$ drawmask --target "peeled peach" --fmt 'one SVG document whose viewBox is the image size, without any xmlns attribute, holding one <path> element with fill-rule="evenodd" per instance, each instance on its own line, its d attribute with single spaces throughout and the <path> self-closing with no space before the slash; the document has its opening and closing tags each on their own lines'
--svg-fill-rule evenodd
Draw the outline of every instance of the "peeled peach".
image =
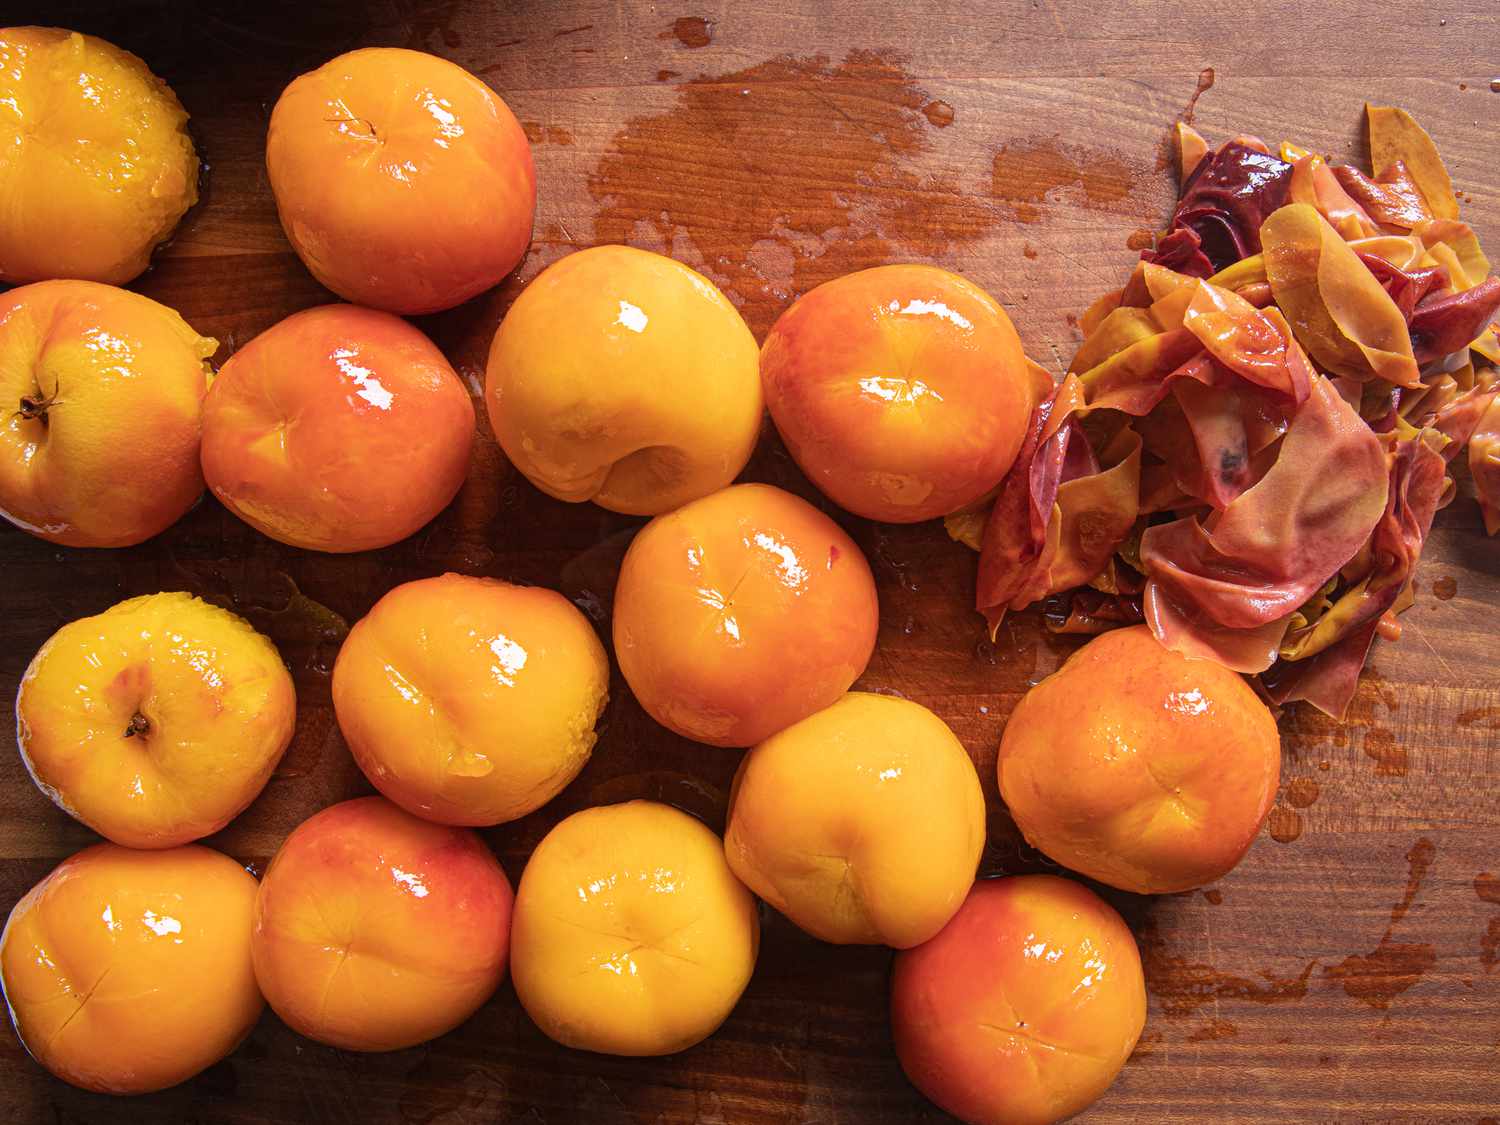
<svg viewBox="0 0 1500 1125">
<path fill-rule="evenodd" d="M 533 484 L 553 497 L 574 502 L 592 500 L 610 510 L 643 516 L 665 512 L 728 485 L 746 464 L 758 438 L 763 406 L 754 339 L 737 310 L 709 280 L 671 258 L 626 246 L 606 245 L 572 253 L 542 272 L 512 304 L 495 337 L 489 355 L 486 386 L 490 421 L 508 458 Z"/>
<path fill-rule="evenodd" d="M 349 305 L 327 305 L 294 314 L 252 339 L 225 363 L 204 404 L 202 466 L 209 487 L 225 506 L 265 535 L 294 546 L 330 552 L 352 552 L 383 547 L 407 537 L 433 519 L 456 495 L 468 472 L 475 416 L 470 396 L 438 348 L 414 326 L 391 314 Z"/>
<path fill-rule="evenodd" d="M 839 944 L 882 944 L 905 949 L 931 938 L 948 922 L 971 888 L 986 835 L 985 803 L 970 755 L 943 721 L 920 704 L 883 695 L 851 692 L 829 707 L 773 735 L 744 757 L 734 782 L 725 837 L 725 853 L 735 874 L 754 892 L 814 937 Z"/>
<path fill-rule="evenodd" d="M 0 30 L 0 142 L 6 155 L 0 163 L 0 186 L 5 202 L 5 222 L 0 224 L 0 281 L 15 283 L 68 277 L 123 285 L 144 271 L 154 248 L 166 239 L 197 198 L 199 163 L 186 127 L 188 116 L 171 90 L 135 55 L 96 37 L 50 27 L 14 27 Z"/>
<path fill-rule="evenodd" d="M 337 803 L 305 821 L 288 837 L 266 871 L 254 907 L 252 951 L 256 976 L 271 1008 L 294 1030 L 321 1043 L 356 1051 L 392 1051 L 424 1042 L 457 1027 L 486 1001 L 504 978 L 513 898 L 509 881 L 491 853 L 472 831 L 421 821 L 378 796 Z"/>
<path fill-rule="evenodd" d="M 843 508 L 864 517 L 894 523 L 915 522 L 942 516 L 984 498 L 1000 481 L 1016 457 L 1040 389 L 1028 369 L 1018 336 L 1004 310 L 982 289 L 958 275 L 929 265 L 901 264 L 863 270 L 820 285 L 797 300 L 774 324 L 761 351 L 761 372 L 770 413 L 791 454 L 812 482 Z"/>
<path fill-rule="evenodd" d="M 266 152 L 267 169 L 282 225 L 290 243 L 317 280 L 348 301 L 407 315 L 450 308 L 497 284 L 522 258 L 530 242 L 535 204 L 535 175 L 527 136 L 505 103 L 477 77 L 450 61 L 420 51 L 381 47 L 348 52 L 295 79 L 280 96 L 271 115 Z"/>
<path fill-rule="evenodd" d="M 710 1035 L 727 1017 L 749 981 L 757 955 L 759 930 L 754 897 L 730 873 L 719 838 L 695 818 L 668 806 L 645 800 L 584 810 L 563 820 L 545 837 L 528 862 L 517 892 L 513 936 L 513 980 L 522 1006 L 547 1036 L 566 1046 L 614 1055 L 653 1056 L 682 1051 Z"/>
<path fill-rule="evenodd" d="M 170 848 L 216 832 L 256 799 L 290 742 L 295 719 L 294 685 L 274 645 L 238 616 L 184 593 L 162 593 L 125 600 L 100 614 L 65 624 L 42 646 L 23 675 L 17 700 L 17 739 L 22 758 L 40 788 L 64 810 L 117 844 L 138 848 Z"/>
<path fill-rule="evenodd" d="M 942 1109 L 969 1125 L 1047 1125 L 1075 1115 L 1102 1095 L 1123 1068 L 1143 1029 L 1146 1012 L 1145 988 L 1138 947 L 1120 915 L 1083 885 L 1051 876 L 1010 877 L 977 883 L 951 922 L 930 941 L 896 955 L 891 980 L 891 1024 L 897 1055 L 911 1083 Z"/>
<path fill-rule="evenodd" d="M 198 455 L 203 401 L 212 374 L 206 360 L 218 348 L 215 340 L 199 336 L 175 311 L 131 291 L 87 281 L 46 281 L 0 293 L 0 516 L 36 536 L 68 546 L 115 547 L 134 545 L 166 529 L 190 509 L 204 490 Z"/>
<path fill-rule="evenodd" d="M 138 1095 L 181 1083 L 228 1055 L 255 1025 L 263 1007 L 250 958 L 250 923 L 257 882 L 243 867 L 218 852 L 195 845 L 160 851 L 140 851 L 100 843 L 64 860 L 14 906 L 0 939 L 0 982 L 19 1038 L 34 1058 L 60 1079 L 94 1092 Z"/>
<path fill-rule="evenodd" d="M 499 580 L 449 574 L 396 586 L 348 633 L 333 671 L 332 695 L 340 728 L 361 768 L 382 793 L 415 815 L 447 824 L 488 825 L 517 819 L 553 799 L 584 767 L 596 740 L 595 725 L 608 697 L 609 666 L 605 650 L 585 616 L 562 595 L 544 588 L 515 586 Z"/>
<path fill-rule="evenodd" d="M 719 747 L 751 746 L 837 701 L 864 669 L 873 650 L 878 624 L 877 596 L 869 566 L 856 545 L 837 524 L 803 500 L 772 486 L 748 484 L 725 489 L 653 520 L 634 539 L 623 560 L 614 600 L 613 642 L 622 673 L 644 709 L 659 722 L 686 737 Z"/>
<path fill-rule="evenodd" d="M 1213 662 L 1187 658 L 1162 646 L 1146 626 L 1104 633 L 1073 654 L 1061 668 L 1028 692 L 1012 714 L 1002 739 L 997 767 L 1001 794 L 1027 840 L 1059 863 L 1108 884 L 1139 893 L 1170 893 L 1211 883 L 1234 867 L 1253 842 L 1275 798 L 1280 774 L 1280 738 L 1269 710 L 1240 676 Z"/>
</svg>

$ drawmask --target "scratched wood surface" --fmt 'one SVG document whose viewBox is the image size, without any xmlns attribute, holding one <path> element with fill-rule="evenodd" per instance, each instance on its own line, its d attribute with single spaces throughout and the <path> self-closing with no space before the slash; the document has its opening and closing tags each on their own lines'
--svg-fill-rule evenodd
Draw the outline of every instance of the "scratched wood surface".
<svg viewBox="0 0 1500 1125">
<path fill-rule="evenodd" d="M 1363 99 L 1407 105 L 1433 132 L 1480 234 L 1500 248 L 1500 174 L 1494 165 L 1500 9 L 1489 3 L 1396 7 L 1372 1 L 1101 5 L 1088 0 L 1015 0 L 993 5 L 786 0 L 774 5 L 570 1 L 510 6 L 406 0 L 277 3 L 38 0 L 0 5 L 7 22 L 50 22 L 97 32 L 137 51 L 178 90 L 209 168 L 202 201 L 141 287 L 232 349 L 289 312 L 327 300 L 284 243 L 262 168 L 268 108 L 292 76 L 352 46 L 395 43 L 440 52 L 486 77 L 528 125 L 541 182 L 535 248 L 512 280 L 466 307 L 422 321 L 477 391 L 493 326 L 524 281 L 571 248 L 618 240 L 674 254 L 717 279 L 761 335 L 792 296 L 838 274 L 887 261 L 932 260 L 970 275 L 1005 302 L 1032 356 L 1059 371 L 1079 339 L 1072 316 L 1117 281 L 1174 198 L 1165 135 L 1198 86 L 1196 123 L 1212 139 L 1243 131 L 1357 155 Z M 1283 717 L 1284 786 L 1264 835 L 1238 870 L 1208 890 L 1152 900 L 1113 894 L 1141 941 L 1152 1002 L 1145 1038 L 1119 1080 L 1083 1121 L 1494 1122 L 1500 1109 L 1500 545 L 1484 540 L 1469 492 L 1437 518 L 1401 643 L 1380 644 L 1345 726 L 1296 709 Z M 124 1102 L 84 1094 L 47 1077 L 0 1031 L 0 1116 L 9 1121 L 687 1123 L 889 1123 L 947 1121 L 903 1080 L 886 1029 L 887 951 L 823 947 L 769 913 L 757 973 L 737 1011 L 713 1039 L 672 1059 L 629 1061 L 565 1052 L 527 1021 L 507 984 L 465 1027 L 425 1047 L 371 1058 L 300 1041 L 268 1013 L 237 1054 L 176 1091 Z M 156 541 L 123 552 L 70 552 L 0 529 L 0 694 L 9 699 L 31 654 L 57 626 L 134 594 L 182 588 L 228 600 L 277 640 L 297 679 L 300 721 L 292 750 L 262 797 L 211 844 L 260 865 L 296 823 L 330 802 L 368 791 L 335 729 L 327 679 L 341 630 L 317 605 L 352 622 L 394 583 L 451 569 L 557 586 L 587 609 L 604 632 L 617 561 L 638 521 L 545 499 L 509 469 L 481 421 L 470 482 L 447 512 L 415 538 L 384 551 L 338 558 L 291 550 L 252 533 L 209 500 Z M 985 874 L 1043 869 L 998 805 L 992 773 L 997 738 L 1016 699 L 1069 651 L 1023 613 L 991 645 L 968 607 L 975 561 L 935 525 L 889 529 L 834 513 L 867 551 L 881 586 L 880 647 L 860 687 L 898 691 L 939 711 L 974 754 L 992 807 Z M 720 827 L 736 754 L 698 747 L 656 729 L 617 680 L 600 745 L 583 775 L 545 810 L 486 834 L 514 881 L 531 849 L 558 818 L 587 805 L 646 795 L 674 802 Z M 53 809 L 10 754 L 0 756 L 0 912 L 91 834 Z M 746 475 L 814 496 L 770 433 Z"/>
</svg>

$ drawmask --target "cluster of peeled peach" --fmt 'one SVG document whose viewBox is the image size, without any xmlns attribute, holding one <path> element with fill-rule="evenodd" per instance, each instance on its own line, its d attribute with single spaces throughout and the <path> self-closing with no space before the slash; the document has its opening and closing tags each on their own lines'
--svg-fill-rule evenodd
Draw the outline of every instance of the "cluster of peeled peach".
<svg viewBox="0 0 1500 1125">
<path fill-rule="evenodd" d="M 732 303 L 706 278 L 672 259 L 620 245 L 573 252 L 534 278 L 504 315 L 487 359 L 488 420 L 512 465 L 548 496 L 648 518 L 620 565 L 610 640 L 623 680 L 656 722 L 706 746 L 743 749 L 722 837 L 686 813 L 645 800 L 581 811 L 559 822 L 534 851 L 515 890 L 474 829 L 514 821 L 554 799 L 589 761 L 610 687 L 610 654 L 586 617 L 556 591 L 449 573 L 392 588 L 349 633 L 333 669 L 332 696 L 343 739 L 379 795 L 327 807 L 290 834 L 260 880 L 199 843 L 252 803 L 290 742 L 297 707 L 292 682 L 272 643 L 228 610 L 178 592 L 135 598 L 57 630 L 27 668 L 17 702 L 19 750 L 41 790 L 107 840 L 66 860 L 15 906 L 0 942 L 0 975 L 20 1038 L 44 1066 L 81 1087 L 131 1094 L 178 1083 L 234 1049 L 266 1002 L 298 1033 L 347 1050 L 397 1050 L 443 1034 L 473 1014 L 510 972 L 520 1003 L 546 1035 L 573 1048 L 637 1057 L 685 1050 L 720 1026 L 752 978 L 759 942 L 758 898 L 823 942 L 892 946 L 891 1020 L 901 1066 L 932 1100 L 970 1123 L 1052 1122 L 1098 1098 L 1126 1062 L 1146 1019 L 1141 959 L 1121 916 L 1081 883 L 1046 876 L 975 880 L 986 835 L 986 805 L 970 754 L 937 714 L 903 698 L 854 690 L 877 644 L 878 594 L 864 553 L 824 506 L 741 476 L 768 409 L 793 458 L 831 504 L 874 521 L 929 521 L 982 501 L 1008 471 L 1051 384 L 1027 361 L 1005 311 L 971 281 L 926 265 L 874 268 L 818 287 L 788 308 L 760 347 Z M 450 307 L 494 285 L 516 265 L 529 243 L 536 183 L 524 134 L 500 98 L 459 66 L 414 51 L 357 50 L 295 80 L 274 108 L 266 146 L 270 184 L 289 241 L 316 278 L 350 303 L 308 309 L 269 327 L 212 370 L 216 346 L 171 311 L 123 288 L 195 199 L 197 164 L 177 99 L 135 56 L 76 33 L 16 28 L 0 34 L 0 88 L 28 125 L 11 173 L 26 185 L 0 243 L 0 276 L 22 284 L 0 299 L 0 397 L 9 397 L 0 463 L 0 513 L 29 532 L 71 547 L 127 546 L 164 530 L 210 489 L 226 508 L 267 536 L 310 551 L 368 551 L 410 536 L 448 505 L 469 472 L 475 405 L 439 349 L 401 315 Z M 1139 628 L 1097 638 L 1021 702 L 1000 746 L 999 790 L 1028 840 L 1064 865 L 1116 888 L 1152 894 L 1203 885 L 1233 867 L 1255 836 L 1278 784 L 1278 742 L 1271 716 L 1235 674 L 1173 654 Z M 56 166 L 48 153 L 87 144 L 92 160 Z"/>
</svg>

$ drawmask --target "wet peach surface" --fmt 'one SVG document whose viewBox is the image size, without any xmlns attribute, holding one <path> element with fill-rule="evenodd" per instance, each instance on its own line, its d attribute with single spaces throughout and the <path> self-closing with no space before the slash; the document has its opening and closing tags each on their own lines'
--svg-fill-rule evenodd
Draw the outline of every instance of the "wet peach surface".
<svg viewBox="0 0 1500 1125">
<path fill-rule="evenodd" d="M 838 10 L 799 1 L 780 11 L 571 3 L 499 10 L 473 3 L 285 6 L 272 24 L 216 4 L 199 20 L 166 6 L 63 0 L 32 16 L 81 28 L 142 54 L 182 97 L 210 172 L 206 198 L 138 287 L 223 343 L 218 362 L 284 316 L 331 300 L 287 247 L 262 170 L 267 114 L 286 82 L 346 48 L 408 45 L 450 56 L 499 90 L 533 138 L 541 200 L 534 248 L 512 281 L 456 311 L 419 320 L 477 397 L 493 330 L 523 281 L 571 249 L 610 239 L 677 256 L 719 285 L 760 341 L 792 298 L 840 274 L 893 261 L 930 261 L 970 277 L 1005 305 L 1031 358 L 1058 373 L 1080 339 L 1068 319 L 1124 276 L 1132 231 L 1160 228 L 1175 190 L 1162 145 L 1207 64 L 1218 76 L 1195 109 L 1204 132 L 1295 136 L 1319 150 L 1354 153 L 1362 98 L 1406 105 L 1434 134 L 1479 232 L 1500 231 L 1490 128 L 1496 15 L 1479 5 L 1422 19 L 1371 3 L 1348 3 L 1303 26 L 1291 55 L 1250 9 L 1146 5 L 1110 13 L 1073 1 L 932 13 L 868 0 Z M 1151 900 L 1106 890 L 1141 943 L 1148 1025 L 1119 1079 L 1080 1122 L 1478 1121 L 1499 1116 L 1492 1076 L 1500 1030 L 1499 692 L 1494 679 L 1500 576 L 1464 483 L 1436 523 L 1400 644 L 1379 643 L 1346 725 L 1297 709 L 1281 718 L 1282 782 L 1266 826 L 1242 864 L 1212 887 Z M 330 1120 L 567 1123 L 948 1123 L 903 1077 L 888 1034 L 889 950 L 821 945 L 766 911 L 756 971 L 735 1011 L 712 1038 L 676 1057 L 628 1060 L 564 1051 L 531 1024 L 508 982 L 455 1033 L 379 1058 L 311 1044 L 267 1012 L 238 1052 L 177 1090 L 123 1103 L 85 1094 L 51 1078 L 0 1028 L 0 1108 L 18 1121 Z M 0 531 L 5 640 L 0 697 L 13 693 L 28 658 L 61 624 L 137 594 L 185 588 L 230 606 L 275 640 L 296 678 L 300 714 L 293 742 L 260 800 L 209 843 L 261 870 L 295 825 L 325 806 L 372 792 L 333 723 L 329 678 L 343 633 L 397 583 L 454 571 L 553 587 L 583 609 L 610 652 L 611 597 L 622 554 L 644 520 L 545 498 L 505 462 L 480 411 L 469 479 L 433 523 L 386 549 L 337 557 L 286 547 L 253 531 L 210 498 L 150 544 L 117 552 L 81 552 Z M 989 812 L 981 875 L 1056 871 L 1022 840 L 996 797 L 994 760 L 1004 722 L 1024 692 L 1078 646 L 1049 636 L 1033 613 L 1009 618 L 992 645 L 971 609 L 974 557 L 932 525 L 880 526 L 833 510 L 768 432 L 743 477 L 789 490 L 831 514 L 870 561 L 881 604 L 877 650 L 856 689 L 900 692 L 947 721 L 976 762 Z M 583 807 L 644 797 L 680 806 L 721 832 L 738 752 L 706 749 L 655 726 L 612 667 L 611 696 L 589 764 L 544 810 L 482 833 L 513 882 L 549 828 Z M 94 837 L 49 804 L 12 756 L 0 760 L 0 910 Z M 673 29 L 684 16 L 705 20 L 709 43 L 690 47 Z"/>
</svg>

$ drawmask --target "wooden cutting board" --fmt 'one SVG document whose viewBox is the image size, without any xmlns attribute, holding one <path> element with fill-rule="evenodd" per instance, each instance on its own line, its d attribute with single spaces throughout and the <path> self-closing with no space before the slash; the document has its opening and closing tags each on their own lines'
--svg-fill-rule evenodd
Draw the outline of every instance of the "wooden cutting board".
<svg viewBox="0 0 1500 1125">
<path fill-rule="evenodd" d="M 477 393 L 490 336 L 511 298 L 540 268 L 576 247 L 617 240 L 673 254 L 716 279 L 761 336 L 793 295 L 850 270 L 891 261 L 930 260 L 965 273 L 1003 300 L 1033 358 L 1060 372 L 1080 339 L 1073 317 L 1121 278 L 1174 199 L 1167 129 L 1185 113 L 1215 142 L 1241 130 L 1361 158 L 1364 99 L 1407 106 L 1435 136 L 1476 230 L 1500 253 L 1500 173 L 1495 169 L 1500 8 L 1489 1 L 1400 7 L 1371 0 L 1101 4 L 1085 0 L 1014 0 L 994 5 L 786 0 L 770 5 L 566 1 L 509 6 L 412 0 L 274 3 L 41 0 L 5 6 L 7 19 L 92 30 L 140 53 L 182 96 L 209 169 L 203 200 L 139 287 L 223 342 L 220 359 L 286 314 L 329 299 L 290 252 L 277 223 L 261 160 L 268 109 L 292 76 L 356 45 L 393 44 L 438 51 L 485 77 L 527 124 L 541 181 L 535 248 L 498 292 L 423 322 Z M 1241 867 L 1213 888 L 1154 900 L 1111 893 L 1141 940 L 1151 998 L 1147 1032 L 1118 1082 L 1081 1120 L 1101 1122 L 1495 1122 L 1500 1101 L 1500 544 L 1484 538 L 1468 482 L 1437 521 L 1400 644 L 1378 643 L 1346 725 L 1297 708 L 1283 717 L 1284 785 L 1265 832 Z M 342 1053 L 296 1038 L 269 1013 L 233 1057 L 172 1092 L 123 1102 L 74 1091 L 32 1065 L 9 1028 L 0 1033 L 0 1118 L 8 1121 L 685 1123 L 886 1123 L 947 1121 L 903 1080 L 886 1025 L 887 950 L 821 946 L 768 912 L 758 972 L 734 1015 L 713 1039 L 674 1058 L 637 1062 L 568 1052 L 550 1043 L 524 1017 L 508 985 L 460 1030 L 426 1046 L 379 1057 Z M 228 599 L 278 642 L 296 677 L 300 712 L 294 746 L 262 797 L 211 844 L 259 867 L 296 823 L 331 802 L 370 791 L 339 738 L 329 702 L 329 672 L 341 631 L 395 583 L 451 569 L 558 587 L 587 609 L 605 634 L 617 560 L 639 521 L 546 499 L 511 470 L 481 421 L 470 482 L 434 525 L 389 550 L 339 558 L 287 549 L 252 532 L 209 500 L 160 538 L 130 551 L 79 552 L 0 530 L 0 694 L 9 699 L 31 654 L 57 626 L 132 595 L 177 588 Z M 885 528 L 833 512 L 867 552 L 881 587 L 880 646 L 859 687 L 901 693 L 939 711 L 974 754 L 992 807 L 984 874 L 1048 868 L 1019 838 L 994 793 L 995 744 L 1012 705 L 1071 650 L 1022 613 L 990 644 L 970 609 L 975 558 L 933 526 Z M 582 777 L 539 814 L 485 834 L 514 881 L 548 827 L 579 808 L 643 795 L 676 803 L 720 829 L 736 754 L 686 743 L 649 722 L 617 678 L 599 747 Z M 48 804 L 12 754 L 0 755 L 0 911 L 92 835 Z M 768 428 L 747 478 L 773 482 L 819 502 Z"/>
</svg>

